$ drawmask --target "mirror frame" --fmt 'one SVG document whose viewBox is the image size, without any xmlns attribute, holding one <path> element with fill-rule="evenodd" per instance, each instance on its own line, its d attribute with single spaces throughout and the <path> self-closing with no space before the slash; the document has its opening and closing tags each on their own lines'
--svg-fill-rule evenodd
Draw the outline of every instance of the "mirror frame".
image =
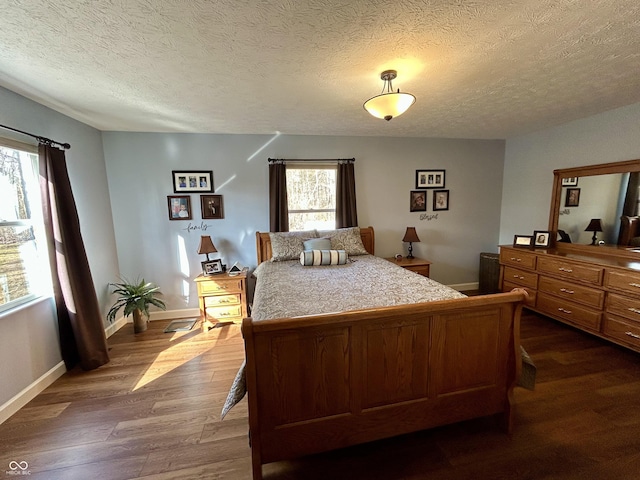
<svg viewBox="0 0 640 480">
<path fill-rule="evenodd" d="M 554 170 L 554 180 L 552 194 L 548 229 L 552 234 L 552 242 L 551 247 L 560 248 L 561 245 L 562 250 L 588 251 L 591 253 L 597 253 L 592 245 L 583 245 L 557 242 L 557 235 L 562 193 L 562 179 L 568 178 L 612 174 L 634 172 L 640 172 L 640 159 L 625 161 L 561 169 Z M 615 246 L 597 246 L 601 253 L 605 253 L 623 256 L 640 257 L 639 253 L 629 251 L 628 248 Z"/>
</svg>

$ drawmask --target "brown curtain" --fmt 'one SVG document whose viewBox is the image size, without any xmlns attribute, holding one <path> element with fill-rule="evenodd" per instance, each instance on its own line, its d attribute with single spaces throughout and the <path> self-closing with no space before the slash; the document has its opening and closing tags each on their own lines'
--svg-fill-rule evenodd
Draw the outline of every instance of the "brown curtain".
<svg viewBox="0 0 640 480">
<path fill-rule="evenodd" d="M 289 232 L 288 211 L 288 204 L 286 178 L 286 166 L 284 162 L 269 159 L 269 188 L 270 232 Z"/>
<path fill-rule="evenodd" d="M 348 160 L 344 161 L 339 161 L 337 171 L 336 190 L 336 227 L 339 228 L 353 227 L 358 225 L 357 215 L 355 183 L 354 164 L 354 160 Z"/>
<path fill-rule="evenodd" d="M 68 370 L 79 364 L 85 370 L 94 369 L 109 362 L 108 350 L 104 328 L 96 295 L 80 231 L 79 221 L 68 175 L 64 151 L 41 143 L 39 147 L 40 183 L 43 210 L 58 321 L 59 338 L 63 359 Z"/>
</svg>

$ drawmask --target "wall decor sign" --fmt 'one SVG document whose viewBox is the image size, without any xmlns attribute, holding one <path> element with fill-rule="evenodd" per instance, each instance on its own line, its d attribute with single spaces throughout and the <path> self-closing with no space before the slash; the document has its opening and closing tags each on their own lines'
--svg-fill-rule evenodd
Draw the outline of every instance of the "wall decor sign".
<svg viewBox="0 0 640 480">
<path fill-rule="evenodd" d="M 223 204 L 223 199 L 222 195 L 200 195 L 201 203 L 202 219 L 224 219 Z"/>
<path fill-rule="evenodd" d="M 433 211 L 440 211 L 449 210 L 449 190 L 434 190 L 433 201 Z"/>
<path fill-rule="evenodd" d="M 426 192 L 418 190 L 419 191 L 410 191 L 410 212 L 423 212 L 427 210 L 426 196 Z"/>
<path fill-rule="evenodd" d="M 533 236 L 531 235 L 515 235 L 514 238 L 513 246 L 516 247 L 521 247 L 530 248 L 533 244 Z"/>
<path fill-rule="evenodd" d="M 416 189 L 444 188 L 445 184 L 445 170 L 416 170 Z"/>
<path fill-rule="evenodd" d="M 563 178 L 562 181 L 562 187 L 577 186 L 578 184 L 578 177 L 572 177 L 570 178 Z"/>
<path fill-rule="evenodd" d="M 189 171 L 183 170 L 181 171 L 172 171 L 172 180 L 174 193 L 189 192 L 214 192 L 213 183 L 213 171 Z"/>
<path fill-rule="evenodd" d="M 575 207 L 579 206 L 580 192 L 580 188 L 567 188 L 566 191 L 565 203 L 565 207 Z"/>
<path fill-rule="evenodd" d="M 190 202 L 190 196 L 168 196 L 168 212 L 170 220 L 188 220 L 192 219 L 192 214 Z"/>
</svg>

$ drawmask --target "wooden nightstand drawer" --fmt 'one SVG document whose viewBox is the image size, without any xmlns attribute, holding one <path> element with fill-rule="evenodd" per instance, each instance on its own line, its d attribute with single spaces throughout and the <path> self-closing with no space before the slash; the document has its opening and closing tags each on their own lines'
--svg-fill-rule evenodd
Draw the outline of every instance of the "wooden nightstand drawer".
<svg viewBox="0 0 640 480">
<path fill-rule="evenodd" d="M 539 282 L 538 291 L 549 293 L 565 299 L 598 309 L 603 309 L 605 291 L 574 284 L 561 279 L 557 279 L 541 276 Z"/>
<path fill-rule="evenodd" d="M 221 295 L 215 296 L 211 296 L 205 297 L 204 302 L 206 307 L 215 307 L 222 306 L 237 305 L 241 304 L 241 296 L 240 292 L 235 294 Z"/>
<path fill-rule="evenodd" d="M 501 248 L 500 257 L 500 263 L 513 266 L 520 268 L 535 269 L 536 267 L 536 260 L 537 258 L 535 254 L 527 252 L 522 252 L 515 249 Z"/>
<path fill-rule="evenodd" d="M 504 282 L 510 282 L 533 289 L 537 289 L 538 278 L 537 274 L 517 269 L 510 267 L 504 267 Z"/>
<path fill-rule="evenodd" d="M 431 262 L 427 260 L 415 257 L 411 259 L 404 257 L 398 260 L 393 257 L 389 258 L 385 258 L 386 260 L 395 264 L 405 269 L 424 276 L 429 278 L 430 274 L 430 266 Z"/>
<path fill-rule="evenodd" d="M 602 281 L 604 270 L 602 267 L 578 264 L 573 262 L 558 258 L 552 258 L 542 257 L 538 259 L 538 271 L 570 279 L 581 282 L 585 282 L 596 285 L 602 285 Z"/>
<path fill-rule="evenodd" d="M 226 292 L 230 293 L 241 292 L 242 290 L 242 280 L 230 278 L 217 280 L 210 279 L 198 282 L 199 295 L 216 294 Z"/>
<path fill-rule="evenodd" d="M 599 331 L 602 316 L 601 312 L 584 307 L 572 302 L 557 298 L 550 295 L 538 292 L 536 308 L 542 312 L 565 320 L 570 323 L 595 331 Z"/>
<path fill-rule="evenodd" d="M 241 318 L 243 316 L 242 307 L 241 305 L 234 305 L 236 306 L 216 307 L 205 307 L 206 316 L 211 317 L 218 319 L 230 319 L 233 317 Z"/>
</svg>

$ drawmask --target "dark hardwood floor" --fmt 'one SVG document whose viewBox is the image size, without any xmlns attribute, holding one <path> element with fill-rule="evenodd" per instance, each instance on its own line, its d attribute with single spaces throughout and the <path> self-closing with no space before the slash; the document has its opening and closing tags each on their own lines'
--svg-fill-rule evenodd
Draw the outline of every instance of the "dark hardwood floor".
<svg viewBox="0 0 640 480">
<path fill-rule="evenodd" d="M 134 335 L 129 324 L 109 339 L 112 362 L 94 372 L 71 371 L 61 378 L 0 427 L 0 478 L 12 478 L 9 462 L 27 462 L 31 479 L 88 479 L 251 479 L 246 398 L 222 422 L 218 418 L 228 389 L 243 358 L 243 344 L 238 326 L 168 334 L 162 332 L 168 321 L 157 321 L 143 334 Z M 514 434 L 509 438 L 489 417 L 319 455 L 265 466 L 265 478 L 272 480 L 295 479 L 457 479 L 640 479 L 640 355 L 623 349 L 532 313 L 525 313 L 522 322 L 522 343 L 538 367 L 535 391 L 516 388 L 517 411 Z"/>
</svg>

